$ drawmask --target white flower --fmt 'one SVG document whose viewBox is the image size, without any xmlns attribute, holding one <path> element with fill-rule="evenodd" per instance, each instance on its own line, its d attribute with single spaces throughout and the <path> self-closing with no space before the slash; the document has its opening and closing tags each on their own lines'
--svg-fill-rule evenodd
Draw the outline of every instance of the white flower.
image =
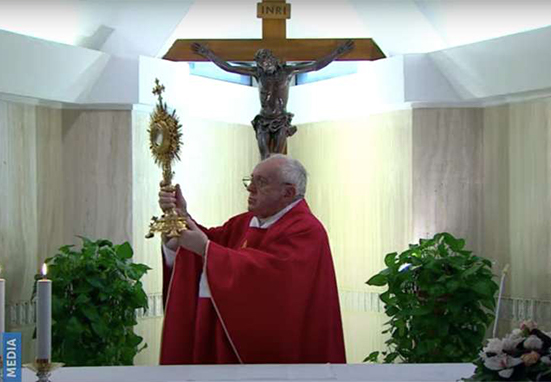
<svg viewBox="0 0 551 382">
<path fill-rule="evenodd" d="M 500 376 L 504 378 L 509 378 L 513 372 L 513 368 L 523 362 L 520 358 L 516 358 L 508 355 L 504 353 L 488 358 L 484 361 L 484 366 L 488 369 L 495 371 L 498 371 Z"/>
<path fill-rule="evenodd" d="M 524 338 L 523 333 L 523 331 L 519 329 L 514 329 L 510 335 L 509 337 L 514 338 Z"/>
<path fill-rule="evenodd" d="M 524 347 L 529 350 L 537 350 L 542 348 L 543 343 L 541 339 L 534 335 L 530 335 L 524 342 Z"/>
<path fill-rule="evenodd" d="M 530 331 L 537 328 L 537 323 L 532 320 L 526 320 L 521 323 L 520 328 L 522 330 L 526 330 Z"/>
<path fill-rule="evenodd" d="M 551 356 L 545 356 L 540 359 L 542 363 L 544 363 L 546 365 L 551 366 Z"/>
<path fill-rule="evenodd" d="M 484 364 L 488 369 L 495 371 L 514 367 L 524 362 L 519 358 L 513 357 L 503 353 L 492 357 L 488 357 Z"/>
<path fill-rule="evenodd" d="M 505 369 L 498 372 L 498 375 L 503 378 L 507 379 L 510 378 L 514 371 L 515 370 L 511 368 L 509 369 Z"/>
<path fill-rule="evenodd" d="M 503 341 L 497 338 L 493 338 L 488 340 L 488 342 L 487 346 L 483 348 L 483 352 L 490 353 L 501 354 L 503 350 Z"/>
<path fill-rule="evenodd" d="M 517 345 L 523 341 L 524 339 L 521 337 L 514 337 L 510 335 L 503 340 L 503 350 L 506 351 L 512 351 L 516 349 Z"/>
</svg>

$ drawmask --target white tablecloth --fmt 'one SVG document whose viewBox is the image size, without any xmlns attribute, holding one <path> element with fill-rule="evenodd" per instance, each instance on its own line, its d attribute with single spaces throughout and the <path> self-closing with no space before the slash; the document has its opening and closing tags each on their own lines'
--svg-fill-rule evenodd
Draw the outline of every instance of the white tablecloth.
<svg viewBox="0 0 551 382">
<path fill-rule="evenodd" d="M 470 364 L 397 364 L 391 365 L 377 364 L 325 365 L 226 365 L 204 366 L 166 366 L 102 367 L 63 368 L 54 372 L 50 378 L 51 382 L 170 382 L 193 381 L 268 381 L 272 382 L 281 381 L 456 381 L 461 378 L 468 377 L 474 373 L 474 366 Z M 36 376 L 29 370 L 23 370 L 23 382 L 33 382 L 37 380 Z"/>
</svg>

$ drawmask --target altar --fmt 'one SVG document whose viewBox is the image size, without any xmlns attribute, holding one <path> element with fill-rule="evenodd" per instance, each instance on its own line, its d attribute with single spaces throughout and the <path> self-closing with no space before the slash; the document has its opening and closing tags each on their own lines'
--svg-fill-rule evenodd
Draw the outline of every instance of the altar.
<svg viewBox="0 0 551 382">
<path fill-rule="evenodd" d="M 475 365 L 469 364 L 319 364 L 279 365 L 231 365 L 185 366 L 145 366 L 123 367 L 70 367 L 57 370 L 49 379 L 53 382 L 170 382 L 193 381 L 366 381 L 454 381 L 473 375 Z M 23 371 L 23 382 L 33 382 L 38 379 L 28 370 Z"/>
</svg>

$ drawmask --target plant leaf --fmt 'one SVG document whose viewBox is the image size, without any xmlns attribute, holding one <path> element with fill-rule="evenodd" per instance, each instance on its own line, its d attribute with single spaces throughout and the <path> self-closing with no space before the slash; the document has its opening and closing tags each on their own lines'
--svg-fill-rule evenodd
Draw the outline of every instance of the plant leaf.
<svg viewBox="0 0 551 382">
<path fill-rule="evenodd" d="M 372 277 L 366 282 L 368 285 L 377 286 L 383 286 L 387 284 L 388 280 L 387 281 L 387 276 L 381 274 L 377 274 Z"/>
<path fill-rule="evenodd" d="M 116 253 L 119 258 L 124 260 L 129 259 L 133 256 L 133 252 L 131 247 L 129 243 L 125 242 L 117 247 L 116 252 Z"/>
</svg>

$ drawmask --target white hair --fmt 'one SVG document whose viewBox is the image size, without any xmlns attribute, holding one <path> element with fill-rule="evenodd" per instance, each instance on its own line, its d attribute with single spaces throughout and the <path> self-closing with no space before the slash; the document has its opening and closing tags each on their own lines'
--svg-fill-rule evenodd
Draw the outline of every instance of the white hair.
<svg viewBox="0 0 551 382">
<path fill-rule="evenodd" d="M 307 179 L 308 175 L 306 170 L 304 166 L 297 160 L 290 157 L 286 155 L 280 154 L 273 154 L 264 160 L 260 163 L 276 159 L 282 160 L 282 164 L 280 167 L 280 175 L 283 182 L 289 183 L 295 186 L 297 191 L 297 199 L 305 196 L 307 184 Z"/>
</svg>

